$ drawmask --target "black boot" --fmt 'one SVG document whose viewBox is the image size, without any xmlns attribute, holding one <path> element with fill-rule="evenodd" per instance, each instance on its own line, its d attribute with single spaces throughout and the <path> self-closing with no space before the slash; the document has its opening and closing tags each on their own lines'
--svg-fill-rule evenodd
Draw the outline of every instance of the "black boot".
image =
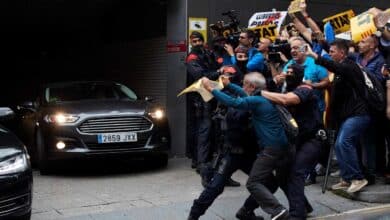
<svg viewBox="0 0 390 220">
<path fill-rule="evenodd" d="M 265 219 L 261 216 L 256 216 L 254 212 L 252 211 L 248 211 L 245 207 L 241 207 L 236 214 L 236 218 L 240 219 L 241 220 L 263 220 Z"/>
<path fill-rule="evenodd" d="M 240 183 L 234 180 L 230 177 L 227 181 L 226 184 L 226 186 L 235 187 L 239 187 L 240 185 Z"/>
<path fill-rule="evenodd" d="M 200 218 L 189 215 L 187 219 L 188 220 L 197 220 Z"/>
</svg>

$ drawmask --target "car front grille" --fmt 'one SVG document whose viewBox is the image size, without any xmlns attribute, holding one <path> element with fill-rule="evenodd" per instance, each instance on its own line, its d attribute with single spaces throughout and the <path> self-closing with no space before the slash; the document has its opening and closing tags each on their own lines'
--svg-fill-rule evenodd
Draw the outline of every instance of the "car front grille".
<svg viewBox="0 0 390 220">
<path fill-rule="evenodd" d="M 30 193 L 26 193 L 21 195 L 10 197 L 0 200 L 0 216 L 8 214 L 30 205 Z"/>
<path fill-rule="evenodd" d="M 129 116 L 127 117 L 121 117 L 101 118 L 97 118 L 89 119 L 84 122 L 78 127 L 80 132 L 90 134 L 108 133 L 115 132 L 133 132 L 146 131 L 151 129 L 153 125 L 151 121 L 142 116 Z"/>
</svg>

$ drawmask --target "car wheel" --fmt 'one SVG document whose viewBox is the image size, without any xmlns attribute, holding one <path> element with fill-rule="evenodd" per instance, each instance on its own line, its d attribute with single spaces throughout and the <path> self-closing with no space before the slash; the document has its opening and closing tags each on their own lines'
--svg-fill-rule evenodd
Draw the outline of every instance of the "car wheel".
<svg viewBox="0 0 390 220">
<path fill-rule="evenodd" d="M 40 170 L 40 174 L 42 175 L 46 175 L 50 173 L 50 168 L 45 149 L 44 141 L 43 136 L 40 130 L 37 130 L 36 135 L 36 144 L 38 156 L 38 166 Z"/>
</svg>

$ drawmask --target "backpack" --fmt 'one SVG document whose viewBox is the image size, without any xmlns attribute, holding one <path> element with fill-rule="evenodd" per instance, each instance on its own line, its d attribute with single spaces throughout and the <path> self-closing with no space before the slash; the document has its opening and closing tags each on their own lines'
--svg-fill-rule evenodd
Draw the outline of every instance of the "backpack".
<svg viewBox="0 0 390 220">
<path fill-rule="evenodd" d="M 280 119 L 286 135 L 289 143 L 291 144 L 295 144 L 296 139 L 298 135 L 299 131 L 298 125 L 294 118 L 293 118 L 291 114 L 285 107 L 281 105 L 275 104 L 275 106 L 279 114 Z"/>
<path fill-rule="evenodd" d="M 366 73 L 368 72 L 362 68 L 361 68 L 364 78 L 365 85 L 365 89 L 363 97 L 365 100 L 368 106 L 369 112 L 370 112 L 372 116 L 377 116 L 384 113 L 386 106 L 385 93 L 381 83 L 373 74 Z"/>
</svg>

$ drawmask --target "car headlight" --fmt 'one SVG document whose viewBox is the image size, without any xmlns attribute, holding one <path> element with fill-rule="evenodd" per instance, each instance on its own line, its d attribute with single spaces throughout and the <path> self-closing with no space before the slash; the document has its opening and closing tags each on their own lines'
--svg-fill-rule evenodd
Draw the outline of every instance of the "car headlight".
<svg viewBox="0 0 390 220">
<path fill-rule="evenodd" d="M 155 119 L 161 119 L 165 116 L 164 111 L 160 109 L 156 109 L 155 111 L 149 113 L 150 116 Z"/>
<path fill-rule="evenodd" d="M 78 116 L 67 114 L 57 113 L 59 114 L 50 115 L 46 115 L 44 119 L 45 119 L 46 122 L 53 123 L 61 124 L 72 123 L 76 122 L 79 118 Z"/>
<path fill-rule="evenodd" d="M 10 174 L 24 171 L 26 170 L 28 166 L 26 154 L 19 154 L 0 162 L 0 175 Z"/>
</svg>

